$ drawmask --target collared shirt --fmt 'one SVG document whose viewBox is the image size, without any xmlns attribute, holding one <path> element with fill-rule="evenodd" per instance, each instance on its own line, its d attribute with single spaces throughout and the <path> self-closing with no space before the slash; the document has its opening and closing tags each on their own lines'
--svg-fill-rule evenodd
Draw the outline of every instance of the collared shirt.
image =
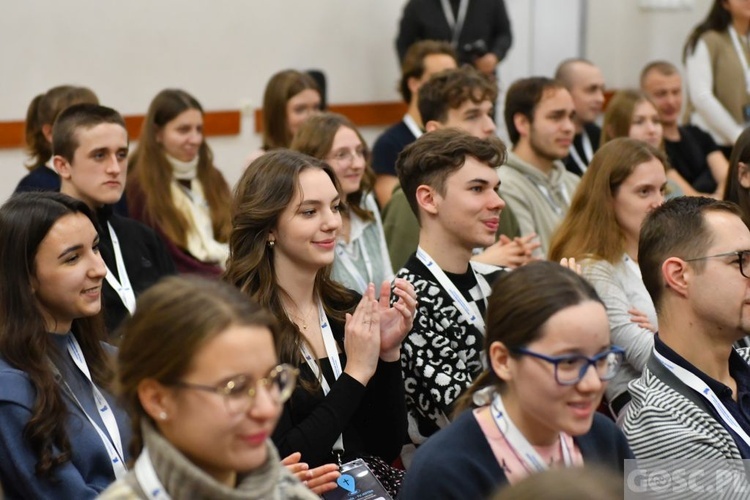
<svg viewBox="0 0 750 500">
<path fill-rule="evenodd" d="M 733 348 L 729 357 L 729 371 L 737 386 L 737 402 L 732 397 L 732 389 L 720 382 L 712 378 L 697 368 L 661 341 L 657 333 L 654 337 L 655 350 L 670 361 L 698 376 L 712 390 L 738 423 L 746 432 L 750 433 L 750 366 Z M 711 414 L 730 434 L 734 440 L 743 459 L 750 459 L 750 447 L 722 420 L 711 406 L 707 405 Z"/>
</svg>

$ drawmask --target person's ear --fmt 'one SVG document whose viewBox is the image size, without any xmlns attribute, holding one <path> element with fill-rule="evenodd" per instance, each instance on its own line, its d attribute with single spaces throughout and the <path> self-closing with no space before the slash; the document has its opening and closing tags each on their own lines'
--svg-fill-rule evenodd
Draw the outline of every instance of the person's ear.
<svg viewBox="0 0 750 500">
<path fill-rule="evenodd" d="M 512 371 L 510 365 L 512 358 L 509 349 L 501 341 L 495 341 L 490 344 L 488 352 L 488 355 L 491 368 L 500 380 L 502 380 L 506 382 L 512 379 Z"/>
<path fill-rule="evenodd" d="M 662 277 L 666 287 L 672 290 L 682 297 L 687 297 L 690 283 L 694 272 L 687 262 L 677 257 L 670 257 L 665 260 L 661 267 Z"/>
<path fill-rule="evenodd" d="M 431 187 L 427 185 L 419 185 L 416 190 L 416 200 L 418 205 L 422 210 L 431 215 L 437 215 L 439 206 L 439 194 Z"/>
<path fill-rule="evenodd" d="M 420 80 L 420 79 L 412 76 L 407 79 L 407 86 L 412 96 L 412 100 L 416 96 L 417 96 L 419 88 L 421 87 Z"/>
<path fill-rule="evenodd" d="M 66 159 L 59 155 L 55 155 L 53 158 L 53 165 L 55 169 L 62 179 L 69 180 L 71 177 L 71 165 Z"/>
<path fill-rule="evenodd" d="M 441 123 L 435 120 L 429 120 L 428 122 L 424 124 L 425 130 L 427 133 L 439 130 L 443 127 Z"/>
<path fill-rule="evenodd" d="M 738 177 L 738 181 L 741 186 L 746 189 L 750 189 L 750 167 L 747 163 L 743 162 L 738 162 L 738 168 L 737 173 Z"/>
<path fill-rule="evenodd" d="M 524 114 L 520 113 L 513 114 L 513 121 L 514 125 L 518 132 L 520 137 L 528 137 L 530 133 L 530 121 Z"/>
<path fill-rule="evenodd" d="M 44 136 L 48 143 L 52 144 L 52 124 L 43 124 L 41 130 L 43 136 Z"/>
<path fill-rule="evenodd" d="M 153 379 L 146 379 L 141 381 L 138 385 L 137 391 L 139 400 L 145 412 L 157 423 L 169 421 L 170 417 L 176 415 L 176 404 L 172 390 Z"/>
</svg>

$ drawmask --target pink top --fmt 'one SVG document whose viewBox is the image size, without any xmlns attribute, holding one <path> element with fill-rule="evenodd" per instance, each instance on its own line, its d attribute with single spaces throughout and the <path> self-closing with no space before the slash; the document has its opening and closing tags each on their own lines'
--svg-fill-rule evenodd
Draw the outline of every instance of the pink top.
<svg viewBox="0 0 750 500">
<path fill-rule="evenodd" d="M 515 484 L 533 472 L 526 467 L 514 448 L 510 445 L 495 423 L 489 410 L 489 406 L 474 409 L 473 413 L 497 460 L 504 472 L 510 484 Z M 549 447 L 532 446 L 550 468 L 565 467 L 560 441 Z M 583 458 L 579 449 L 570 435 L 562 434 L 570 453 L 574 466 L 583 466 Z"/>
</svg>

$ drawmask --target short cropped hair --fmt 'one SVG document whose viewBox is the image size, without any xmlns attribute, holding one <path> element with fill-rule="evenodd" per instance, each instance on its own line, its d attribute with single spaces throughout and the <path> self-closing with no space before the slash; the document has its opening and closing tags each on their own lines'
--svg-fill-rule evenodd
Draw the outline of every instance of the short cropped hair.
<svg viewBox="0 0 750 500">
<path fill-rule="evenodd" d="M 448 177 L 462 167 L 468 155 L 492 168 L 498 167 L 505 162 L 507 151 L 502 141 L 495 136 L 485 139 L 477 138 L 457 129 L 447 128 L 427 133 L 405 148 L 399 156 L 395 167 L 403 190 L 412 210 L 419 220 L 419 208 L 416 198 L 417 188 L 422 185 L 430 186 L 440 194 L 445 195 L 445 183 Z"/>
<path fill-rule="evenodd" d="M 642 88 L 648 75 L 653 71 L 655 71 L 665 76 L 671 76 L 675 74 L 679 74 L 678 68 L 673 64 L 669 62 L 661 60 L 649 62 L 643 69 L 640 74 L 640 84 Z"/>
<path fill-rule="evenodd" d="M 421 40 L 411 45 L 405 55 L 402 64 L 401 71 L 402 75 L 399 84 L 399 90 L 403 99 L 407 104 L 411 102 L 412 94 L 408 84 L 410 78 L 420 79 L 424 75 L 425 69 L 425 60 L 428 56 L 441 54 L 448 55 L 457 61 L 457 55 L 450 43 L 444 41 L 428 40 Z"/>
<path fill-rule="evenodd" d="M 545 92 L 551 89 L 565 89 L 564 85 L 559 81 L 543 77 L 532 77 L 516 80 L 507 91 L 505 104 L 504 117 L 509 136 L 513 145 L 517 144 L 520 138 L 520 133 L 516 127 L 514 121 L 514 116 L 519 113 L 525 116 L 532 124 L 536 107 L 542 99 Z"/>
<path fill-rule="evenodd" d="M 127 131 L 124 120 L 118 112 L 111 108 L 95 104 L 77 104 L 67 108 L 59 115 L 54 123 L 52 131 L 52 150 L 54 155 L 59 155 L 69 162 L 73 161 L 74 154 L 79 145 L 77 131 L 82 128 L 89 129 L 104 123 L 118 124 Z"/>
<path fill-rule="evenodd" d="M 562 61 L 557 67 L 554 75 L 554 79 L 560 81 L 566 88 L 570 89 L 572 85 L 572 79 L 573 67 L 577 64 L 584 64 L 590 66 L 595 66 L 592 62 L 584 58 L 569 58 Z"/>
<path fill-rule="evenodd" d="M 665 260 L 671 257 L 686 259 L 703 256 L 712 244 L 712 233 L 705 220 L 705 214 L 709 212 L 725 212 L 741 218 L 739 207 L 733 203 L 705 197 L 689 197 L 685 196 L 672 199 L 650 212 L 643 223 L 640 233 L 638 252 L 638 260 L 644 284 L 651 297 L 657 312 L 660 311 L 665 284 L 662 277 L 661 267 Z M 693 265 L 697 271 L 702 271 L 706 262 L 698 260 Z"/>
<path fill-rule="evenodd" d="M 490 101 L 494 104 L 497 98 L 498 90 L 495 83 L 472 67 L 467 65 L 460 68 L 447 70 L 434 75 L 420 87 L 419 94 L 418 106 L 422 122 L 435 121 L 442 123 L 446 122 L 449 109 L 457 109 L 467 101 L 471 101 L 478 104 L 484 101 Z"/>
</svg>

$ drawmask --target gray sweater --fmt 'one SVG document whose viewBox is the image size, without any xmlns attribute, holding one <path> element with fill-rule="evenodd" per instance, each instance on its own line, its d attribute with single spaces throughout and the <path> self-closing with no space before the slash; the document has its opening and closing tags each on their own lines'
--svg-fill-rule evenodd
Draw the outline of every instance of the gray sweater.
<svg viewBox="0 0 750 500">
<path fill-rule="evenodd" d="M 512 210 L 518 221 L 521 234 L 538 233 L 541 247 L 533 254 L 538 257 L 546 257 L 552 235 L 567 211 L 580 178 L 566 170 L 562 162 L 556 160 L 552 172 L 548 175 L 509 151 L 506 163 L 497 169 L 501 181 L 500 195 Z"/>
</svg>

